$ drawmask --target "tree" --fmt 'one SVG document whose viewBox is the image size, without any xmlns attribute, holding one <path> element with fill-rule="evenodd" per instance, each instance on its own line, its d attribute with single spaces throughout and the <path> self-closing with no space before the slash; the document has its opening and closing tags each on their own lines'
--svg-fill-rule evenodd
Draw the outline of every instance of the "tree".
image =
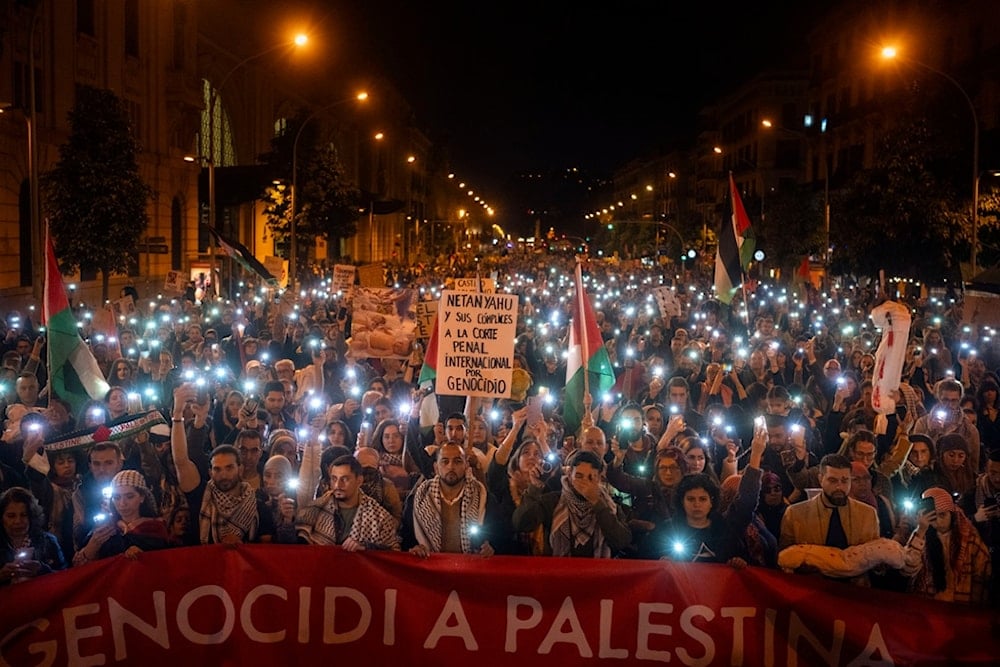
<svg viewBox="0 0 1000 667">
<path fill-rule="evenodd" d="M 914 104 L 912 116 L 904 117 L 886 133 L 879 147 L 874 167 L 857 173 L 844 190 L 832 198 L 831 239 L 834 249 L 832 260 L 834 272 L 873 276 L 882 268 L 890 275 L 919 275 L 930 281 L 955 278 L 959 272 L 959 261 L 968 255 L 971 226 L 968 203 L 959 194 L 958 182 L 964 178 L 967 156 L 954 150 L 963 144 L 962 137 L 951 136 L 962 124 L 941 116 L 941 110 L 933 107 L 920 108 Z"/>
<path fill-rule="evenodd" d="M 299 190 L 296 196 L 296 225 L 297 247 L 301 249 L 310 247 L 318 236 L 325 238 L 331 249 L 339 248 L 339 240 L 356 235 L 361 196 L 359 189 L 347 179 L 334 143 L 320 143 L 313 125 L 307 125 L 300 136 L 297 157 L 296 178 Z M 287 245 L 290 234 L 291 210 L 291 192 L 289 187 L 279 186 L 266 189 L 262 196 L 265 203 L 264 211 L 268 226 L 279 245 Z M 277 173 L 286 175 L 286 181 L 291 182 L 294 141 L 303 123 L 291 122 L 283 133 L 272 140 L 272 151 L 261 157 L 274 167 Z"/>
<path fill-rule="evenodd" d="M 815 254 L 821 250 L 825 237 L 822 196 L 807 185 L 795 185 L 779 188 L 776 193 L 768 195 L 765 201 L 765 214 L 762 220 L 754 226 L 757 247 L 766 252 L 768 264 L 780 267 L 783 275 L 791 275 L 805 256 Z"/>
<path fill-rule="evenodd" d="M 110 274 L 127 275 L 149 222 L 147 204 L 154 192 L 139 176 L 137 157 L 141 150 L 133 133 L 124 103 L 111 91 L 82 85 L 78 90 L 76 102 L 69 114 L 70 136 L 59 150 L 60 157 L 54 168 L 43 176 L 43 190 L 46 202 L 50 230 L 62 273 L 71 273 L 81 268 L 95 268 L 102 273 L 102 298 L 107 300 Z"/>
</svg>

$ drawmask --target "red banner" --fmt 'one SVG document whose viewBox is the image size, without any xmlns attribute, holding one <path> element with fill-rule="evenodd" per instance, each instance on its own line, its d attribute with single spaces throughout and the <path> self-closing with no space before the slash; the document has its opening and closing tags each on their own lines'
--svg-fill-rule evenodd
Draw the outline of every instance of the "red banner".
<svg viewBox="0 0 1000 667">
<path fill-rule="evenodd" d="M 502 665 L 563 665 L 668 663 L 686 665 L 838 665 L 995 664 L 1000 651 L 997 615 L 987 611 L 854 587 L 848 584 L 757 569 L 737 571 L 724 566 L 638 561 L 432 555 L 426 562 L 408 554 L 376 552 L 348 553 L 334 547 L 258 545 L 200 547 L 142 554 L 136 562 L 118 557 L 0 589 L 0 666 L 117 664 L 200 665 L 320 664 L 323 658 L 364 660 L 366 664 Z"/>
</svg>

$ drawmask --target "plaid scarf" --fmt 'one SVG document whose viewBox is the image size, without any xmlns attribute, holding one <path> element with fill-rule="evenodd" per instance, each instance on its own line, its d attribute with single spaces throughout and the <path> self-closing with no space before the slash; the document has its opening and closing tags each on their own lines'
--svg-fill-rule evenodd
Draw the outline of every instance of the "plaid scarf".
<svg viewBox="0 0 1000 667">
<path fill-rule="evenodd" d="M 944 559 L 951 571 L 953 588 L 951 595 L 954 602 L 981 604 L 987 602 L 989 592 L 987 583 L 991 575 L 991 557 L 980 537 L 976 528 L 959 508 L 952 512 L 953 518 L 950 542 L 950 553 L 937 555 Z M 923 567 L 911 578 L 910 589 L 932 598 L 945 593 L 947 589 L 937 588 L 934 581 L 932 558 L 936 557 L 931 554 L 929 549 L 926 545 L 923 554 Z"/>
<path fill-rule="evenodd" d="M 441 517 L 442 497 L 439 477 L 434 477 L 420 484 L 413 492 L 413 522 L 415 535 L 418 542 L 433 552 L 440 552 L 442 544 L 442 522 Z M 469 531 L 471 525 L 483 525 L 487 496 L 485 487 L 477 480 L 467 473 L 460 498 L 460 536 L 463 554 L 473 553 Z"/>
<path fill-rule="evenodd" d="M 257 536 L 259 517 L 257 512 L 256 495 L 253 489 L 245 482 L 240 483 L 238 494 L 234 495 L 219 490 L 213 480 L 209 480 L 206 486 L 199 517 L 200 540 L 202 544 L 222 542 L 222 538 L 227 535 L 236 535 L 244 542 L 253 542 Z"/>
<path fill-rule="evenodd" d="M 585 546 L 593 540 L 593 558 L 611 558 L 611 552 L 597 523 L 596 513 L 591 503 L 573 489 L 570 478 L 565 475 L 562 479 L 562 491 L 554 511 L 550 533 L 550 542 L 553 556 L 571 556 L 575 548 Z M 603 500 L 614 513 L 617 507 L 603 485 L 600 492 Z"/>
</svg>

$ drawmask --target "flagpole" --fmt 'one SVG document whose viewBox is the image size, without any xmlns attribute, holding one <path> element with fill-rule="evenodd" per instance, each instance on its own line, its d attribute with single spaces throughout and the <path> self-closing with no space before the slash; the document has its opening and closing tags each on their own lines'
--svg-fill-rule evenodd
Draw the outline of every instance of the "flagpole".
<svg viewBox="0 0 1000 667">
<path fill-rule="evenodd" d="M 574 323 L 581 333 L 580 340 L 580 345 L 584 384 L 583 405 L 583 414 L 580 427 L 589 428 L 593 422 L 591 413 L 592 399 L 589 384 L 589 362 L 590 356 L 585 313 L 585 300 L 586 296 L 583 289 L 581 261 L 577 257 L 575 274 L 577 305 L 577 317 L 579 321 Z"/>
</svg>

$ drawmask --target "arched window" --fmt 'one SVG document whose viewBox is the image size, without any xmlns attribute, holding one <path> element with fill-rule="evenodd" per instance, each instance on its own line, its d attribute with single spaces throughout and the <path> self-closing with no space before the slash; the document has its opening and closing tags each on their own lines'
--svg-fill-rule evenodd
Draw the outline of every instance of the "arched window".
<svg viewBox="0 0 1000 667">
<path fill-rule="evenodd" d="M 198 140 L 199 146 L 199 155 L 212 158 L 216 166 L 233 166 L 237 164 L 236 155 L 229 116 L 225 111 L 224 101 L 219 91 L 215 92 L 215 105 L 213 110 L 211 102 L 213 89 L 209 80 L 203 79 L 203 98 L 204 108 L 201 119 L 201 129 Z M 209 142 L 215 145 L 210 147 Z"/>
</svg>

